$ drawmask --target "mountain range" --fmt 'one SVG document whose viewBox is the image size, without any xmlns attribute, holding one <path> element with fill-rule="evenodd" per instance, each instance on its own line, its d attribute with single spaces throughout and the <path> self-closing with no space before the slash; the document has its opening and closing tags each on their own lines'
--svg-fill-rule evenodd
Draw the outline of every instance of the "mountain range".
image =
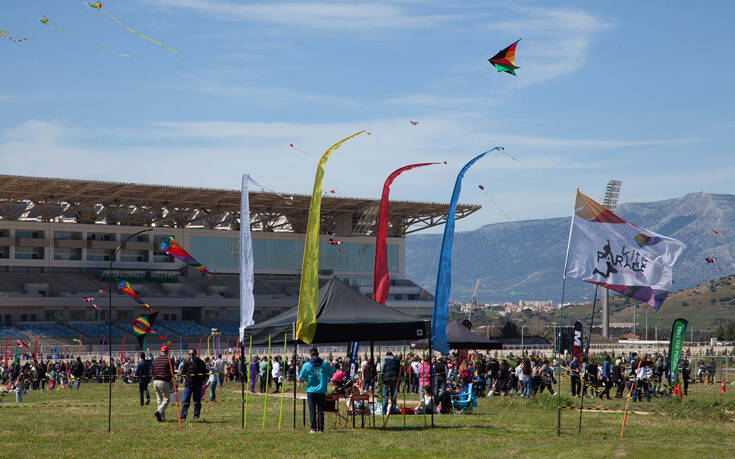
<svg viewBox="0 0 735 459">
<path fill-rule="evenodd" d="M 455 232 L 452 256 L 452 280 L 451 301 L 470 302 L 476 281 L 480 279 L 477 303 L 519 302 L 518 300 L 552 300 L 556 305 L 561 299 L 563 268 L 571 217 L 489 224 L 472 231 Z M 674 291 L 689 288 L 735 273 L 735 194 L 709 194 L 700 192 L 673 199 L 643 203 L 620 204 L 614 212 L 630 223 L 679 240 L 687 245 L 673 269 Z M 427 234 L 408 236 L 406 242 L 407 277 L 433 293 L 442 234 Z M 594 286 L 575 279 L 567 279 L 565 302 L 591 301 L 594 291 Z M 707 263 L 704 259 L 714 257 L 714 263 Z"/>
</svg>

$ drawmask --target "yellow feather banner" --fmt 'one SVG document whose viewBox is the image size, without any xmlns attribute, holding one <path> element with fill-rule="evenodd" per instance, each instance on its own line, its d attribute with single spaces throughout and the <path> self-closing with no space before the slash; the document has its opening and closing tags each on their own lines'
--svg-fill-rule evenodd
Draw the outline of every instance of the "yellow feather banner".
<svg viewBox="0 0 735 459">
<path fill-rule="evenodd" d="M 345 142 L 367 131 L 362 130 L 338 142 L 327 149 L 318 163 L 311 201 L 309 213 L 301 275 L 297 322 L 296 327 L 296 338 L 306 343 L 312 343 L 316 330 L 316 315 L 318 303 L 318 274 L 320 215 L 322 192 L 322 182 L 324 174 L 324 166 L 331 153 L 338 148 Z"/>
</svg>

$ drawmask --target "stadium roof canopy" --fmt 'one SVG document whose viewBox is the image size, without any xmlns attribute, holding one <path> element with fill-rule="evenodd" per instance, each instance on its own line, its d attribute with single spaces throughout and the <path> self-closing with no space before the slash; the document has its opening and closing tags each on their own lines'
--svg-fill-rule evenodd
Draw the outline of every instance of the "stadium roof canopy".
<svg viewBox="0 0 735 459">
<path fill-rule="evenodd" d="M 177 227 L 239 230 L 240 190 L 234 190 L 49 178 L 6 175 L 0 175 L 0 219 L 8 221 L 32 221 L 167 227 Z M 251 228 L 256 231 L 305 233 L 311 195 L 287 195 L 287 200 L 275 193 L 250 191 L 249 195 L 251 216 Z M 374 234 L 380 200 L 327 196 L 323 196 L 321 208 L 321 232 L 341 236 L 362 236 Z M 445 223 L 448 204 L 404 201 L 390 201 L 389 236 L 398 237 Z M 461 219 L 479 210 L 482 206 L 459 204 L 456 209 L 456 218 Z"/>
</svg>

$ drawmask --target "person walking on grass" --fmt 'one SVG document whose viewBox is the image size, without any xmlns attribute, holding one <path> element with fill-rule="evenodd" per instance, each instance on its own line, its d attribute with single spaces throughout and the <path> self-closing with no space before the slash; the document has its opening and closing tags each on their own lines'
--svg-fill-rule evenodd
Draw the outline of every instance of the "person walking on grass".
<svg viewBox="0 0 735 459">
<path fill-rule="evenodd" d="M 192 396 L 194 399 L 194 408 L 193 419 L 199 419 L 201 409 L 202 393 L 202 389 L 208 377 L 208 371 L 204 362 L 198 357 L 196 349 L 189 349 L 189 358 L 184 363 L 182 370 L 185 380 L 185 388 L 182 409 L 180 415 L 180 419 L 186 419 Z"/>
<path fill-rule="evenodd" d="M 311 359 L 303 365 L 298 377 L 300 382 L 307 381 L 306 390 L 310 419 L 311 433 L 324 433 L 324 416 L 325 394 L 327 390 L 328 384 L 335 370 L 326 362 L 319 357 L 319 351 L 315 348 L 311 348 L 310 353 Z"/>
<path fill-rule="evenodd" d="M 140 359 L 136 367 L 134 375 L 137 377 L 139 387 L 140 405 L 144 406 L 144 394 L 147 399 L 145 403 L 147 406 L 150 402 L 150 393 L 148 389 L 148 385 L 150 382 L 151 369 L 152 365 L 152 361 L 145 358 L 145 352 L 140 352 Z"/>
<path fill-rule="evenodd" d="M 393 356 L 392 352 L 388 350 L 386 357 L 383 361 L 381 369 L 381 381 L 383 386 L 382 395 L 382 411 L 384 416 L 388 415 L 387 409 L 390 401 L 391 408 L 395 406 L 396 391 L 399 374 L 401 370 L 401 363 L 397 358 Z"/>
<path fill-rule="evenodd" d="M 154 415 L 159 422 L 165 422 L 165 412 L 170 400 L 170 394 L 172 390 L 173 375 L 172 371 L 173 365 L 168 356 L 169 350 L 168 346 L 164 345 L 160 349 L 161 354 L 153 360 L 151 373 L 153 378 L 153 382 L 157 400 L 157 409 Z"/>
</svg>

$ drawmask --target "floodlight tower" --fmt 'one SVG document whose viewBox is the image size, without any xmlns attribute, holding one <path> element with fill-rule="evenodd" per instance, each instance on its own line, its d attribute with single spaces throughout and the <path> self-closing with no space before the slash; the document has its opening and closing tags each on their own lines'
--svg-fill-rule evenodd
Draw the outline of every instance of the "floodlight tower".
<svg viewBox="0 0 735 459">
<path fill-rule="evenodd" d="M 610 180 L 606 186 L 603 202 L 603 206 L 612 211 L 616 208 L 622 185 L 622 181 L 618 180 Z M 602 333 L 604 338 L 609 338 L 609 290 L 604 288 L 604 294 L 602 297 Z M 635 316 L 635 302 L 634 304 L 634 318 Z"/>
</svg>

